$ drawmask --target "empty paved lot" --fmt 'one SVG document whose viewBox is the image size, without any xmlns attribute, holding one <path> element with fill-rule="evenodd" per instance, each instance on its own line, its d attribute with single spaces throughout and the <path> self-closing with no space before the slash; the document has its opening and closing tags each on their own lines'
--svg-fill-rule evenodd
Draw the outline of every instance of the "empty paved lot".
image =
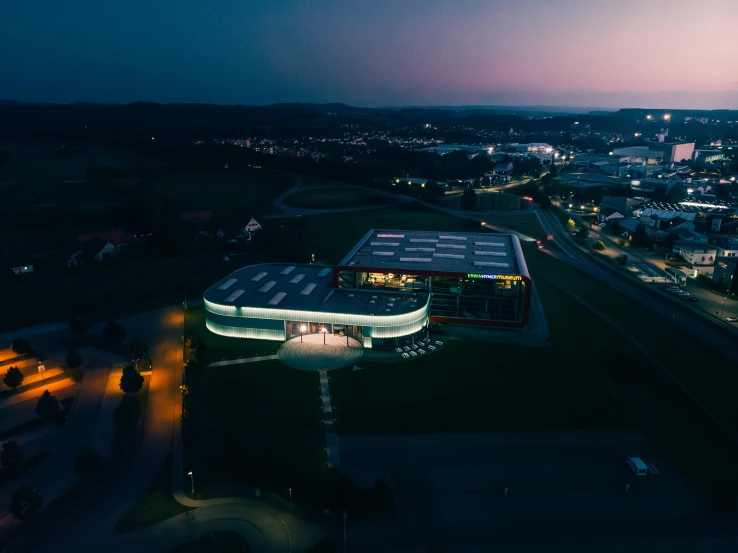
<svg viewBox="0 0 738 553">
<path fill-rule="evenodd" d="M 535 550 L 543 544 L 584 544 L 700 538 L 706 534 L 723 537 L 733 534 L 734 524 L 713 516 L 698 491 L 694 489 L 638 434 L 627 430 L 505 434 L 402 436 L 341 436 L 341 469 L 354 476 L 361 485 L 370 486 L 378 476 L 385 476 L 395 491 L 397 515 L 392 522 L 382 523 L 351 520 L 347 531 L 351 551 L 408 551 L 435 546 L 448 552 L 480 547 L 528 546 Z M 637 477 L 627 470 L 625 458 L 636 455 L 659 467 L 660 476 Z"/>
</svg>

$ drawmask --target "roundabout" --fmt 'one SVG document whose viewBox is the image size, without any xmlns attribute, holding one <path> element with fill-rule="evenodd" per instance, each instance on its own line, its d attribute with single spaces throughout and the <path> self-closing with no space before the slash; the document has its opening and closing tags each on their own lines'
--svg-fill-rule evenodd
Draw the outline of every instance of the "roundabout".
<svg viewBox="0 0 738 553">
<path fill-rule="evenodd" d="M 359 360 L 363 353 L 363 347 L 355 340 L 351 338 L 335 336 L 331 334 L 308 334 L 301 337 L 294 338 L 284 343 L 276 353 L 281 362 L 293 369 L 309 371 L 334 370 L 353 364 Z"/>
</svg>

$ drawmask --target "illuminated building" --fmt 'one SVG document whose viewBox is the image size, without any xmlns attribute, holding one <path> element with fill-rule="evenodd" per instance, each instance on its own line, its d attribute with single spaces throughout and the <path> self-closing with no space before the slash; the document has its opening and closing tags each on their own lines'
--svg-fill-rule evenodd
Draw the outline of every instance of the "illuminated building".
<svg viewBox="0 0 738 553">
<path fill-rule="evenodd" d="M 366 347 L 396 346 L 398 339 L 422 333 L 435 324 L 472 327 L 523 328 L 528 324 L 532 285 L 517 236 L 485 233 L 447 233 L 431 231 L 370 230 L 336 267 L 276 264 L 257 265 L 241 268 L 215 284 L 204 293 L 207 327 L 213 332 L 227 336 L 285 341 L 306 333 L 325 331 L 353 337 Z"/>
</svg>

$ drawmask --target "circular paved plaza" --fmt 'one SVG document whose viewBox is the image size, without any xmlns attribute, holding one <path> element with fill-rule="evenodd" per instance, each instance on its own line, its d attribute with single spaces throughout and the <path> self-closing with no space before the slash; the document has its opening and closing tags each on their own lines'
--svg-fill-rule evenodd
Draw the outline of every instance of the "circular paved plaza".
<svg viewBox="0 0 738 553">
<path fill-rule="evenodd" d="M 300 337 L 294 338 L 282 345 L 277 353 L 279 359 L 286 365 L 294 369 L 311 371 L 326 370 L 332 370 L 348 366 L 356 362 L 363 355 L 363 347 L 356 340 L 349 338 L 347 347 L 347 338 L 326 334 L 324 343 L 324 336 L 320 334 L 307 334 L 302 337 L 302 342 Z"/>
</svg>

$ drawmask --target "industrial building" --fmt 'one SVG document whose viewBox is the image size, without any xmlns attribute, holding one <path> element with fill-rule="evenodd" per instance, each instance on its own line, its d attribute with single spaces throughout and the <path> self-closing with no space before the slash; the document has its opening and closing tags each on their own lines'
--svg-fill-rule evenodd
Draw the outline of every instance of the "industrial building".
<svg viewBox="0 0 738 553">
<path fill-rule="evenodd" d="M 285 341 L 304 334 L 327 332 L 353 338 L 365 347 L 395 346 L 400 339 L 423 333 L 432 325 L 454 325 L 479 328 L 522 328 L 527 325 L 530 311 L 532 284 L 517 236 L 482 233 L 448 233 L 431 231 L 370 230 L 336 267 L 277 264 L 254 265 L 239 269 L 213 285 L 204 294 L 207 329 L 225 336 Z"/>
</svg>

